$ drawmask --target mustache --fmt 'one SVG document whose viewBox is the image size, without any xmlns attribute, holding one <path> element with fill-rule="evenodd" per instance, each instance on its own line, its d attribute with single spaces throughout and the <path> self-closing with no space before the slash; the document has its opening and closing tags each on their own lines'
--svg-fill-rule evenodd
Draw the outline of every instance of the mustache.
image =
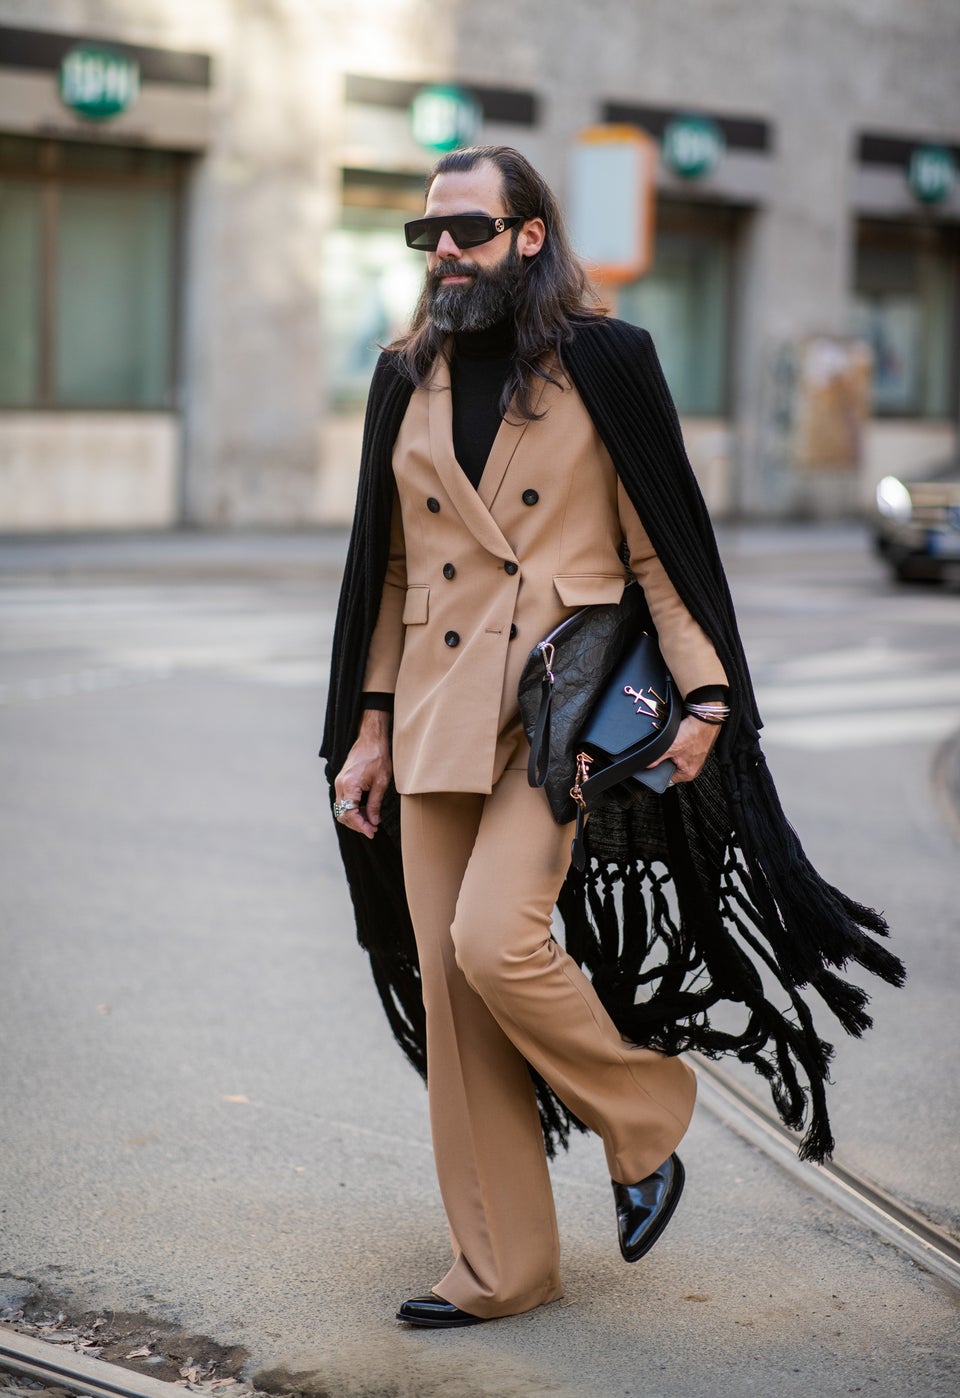
<svg viewBox="0 0 960 1398">
<path fill-rule="evenodd" d="M 430 285 L 438 286 L 443 277 L 461 275 L 477 276 L 481 274 L 481 269 L 474 263 L 467 261 L 448 260 L 437 264 L 429 275 Z"/>
</svg>

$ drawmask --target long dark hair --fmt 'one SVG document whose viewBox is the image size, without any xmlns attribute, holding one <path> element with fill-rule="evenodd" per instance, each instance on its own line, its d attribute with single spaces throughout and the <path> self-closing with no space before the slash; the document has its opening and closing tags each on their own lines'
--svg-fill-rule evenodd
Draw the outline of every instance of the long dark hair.
<svg viewBox="0 0 960 1398">
<path fill-rule="evenodd" d="M 504 388 L 500 410 L 505 414 L 511 405 L 522 418 L 534 419 L 533 384 L 535 377 L 557 382 L 547 365 L 554 356 L 561 367 L 563 346 L 571 338 L 575 321 L 601 315 L 581 264 L 569 244 L 558 202 L 543 178 L 520 152 L 506 146 L 476 146 L 448 153 L 439 160 L 426 179 L 426 196 L 439 174 L 469 171 L 486 161 L 500 170 L 505 213 L 525 219 L 541 218 L 547 230 L 543 245 L 536 255 L 522 258 L 521 280 L 514 312 L 517 346 L 513 370 Z M 412 317 L 409 330 L 388 347 L 399 355 L 405 371 L 416 386 L 422 386 L 446 336 L 432 324 L 428 311 L 428 291 L 425 283 Z M 516 244 L 516 228 L 510 233 Z"/>
</svg>

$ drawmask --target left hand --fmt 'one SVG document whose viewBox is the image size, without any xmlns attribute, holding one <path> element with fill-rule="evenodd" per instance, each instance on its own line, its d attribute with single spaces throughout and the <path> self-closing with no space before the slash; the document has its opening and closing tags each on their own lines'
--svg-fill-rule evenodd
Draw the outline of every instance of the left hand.
<svg viewBox="0 0 960 1398">
<path fill-rule="evenodd" d="M 652 767 L 668 759 L 674 763 L 677 769 L 671 780 L 671 786 L 693 781 L 700 773 L 709 754 L 721 731 L 721 725 L 707 724 L 689 715 L 682 720 L 673 745 Z"/>
</svg>

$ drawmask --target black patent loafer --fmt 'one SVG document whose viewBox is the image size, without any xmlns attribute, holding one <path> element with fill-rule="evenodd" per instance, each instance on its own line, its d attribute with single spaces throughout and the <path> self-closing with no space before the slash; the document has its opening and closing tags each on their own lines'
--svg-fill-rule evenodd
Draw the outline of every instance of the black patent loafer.
<svg viewBox="0 0 960 1398">
<path fill-rule="evenodd" d="M 636 1262 L 648 1252 L 658 1240 L 671 1218 L 681 1195 L 685 1178 L 685 1171 L 677 1155 L 673 1154 L 660 1168 L 635 1185 L 625 1185 L 612 1180 L 615 1198 L 620 1249 L 623 1257 L 629 1263 Z"/>
<path fill-rule="evenodd" d="M 426 1296 L 409 1299 L 402 1303 L 397 1313 L 396 1319 L 419 1327 L 437 1328 L 447 1328 L 481 1324 L 486 1318 L 471 1315 L 432 1293 Z"/>
</svg>

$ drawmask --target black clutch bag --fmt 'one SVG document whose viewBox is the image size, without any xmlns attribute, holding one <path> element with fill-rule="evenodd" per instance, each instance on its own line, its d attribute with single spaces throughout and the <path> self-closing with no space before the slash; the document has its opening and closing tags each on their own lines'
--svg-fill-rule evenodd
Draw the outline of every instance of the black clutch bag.
<svg viewBox="0 0 960 1398">
<path fill-rule="evenodd" d="M 669 761 L 649 767 L 671 747 L 683 715 L 674 682 L 663 659 L 655 635 L 645 631 L 631 644 L 603 687 L 580 735 L 578 765 L 581 754 L 586 760 L 577 774 L 586 803 L 623 781 L 636 782 L 658 792 L 665 790 L 676 767 Z"/>
<path fill-rule="evenodd" d="M 640 586 L 634 582 L 626 586 L 620 604 L 585 607 L 567 619 L 530 652 L 517 690 L 521 716 L 531 747 L 527 776 L 531 785 L 544 787 L 555 819 L 562 824 L 578 817 L 573 853 L 575 866 L 583 867 L 582 829 L 584 816 L 601 798 L 627 802 L 639 798 L 641 785 L 663 792 L 675 769 L 669 761 L 647 770 L 671 746 L 682 719 L 682 703 L 659 649 Z"/>
</svg>

